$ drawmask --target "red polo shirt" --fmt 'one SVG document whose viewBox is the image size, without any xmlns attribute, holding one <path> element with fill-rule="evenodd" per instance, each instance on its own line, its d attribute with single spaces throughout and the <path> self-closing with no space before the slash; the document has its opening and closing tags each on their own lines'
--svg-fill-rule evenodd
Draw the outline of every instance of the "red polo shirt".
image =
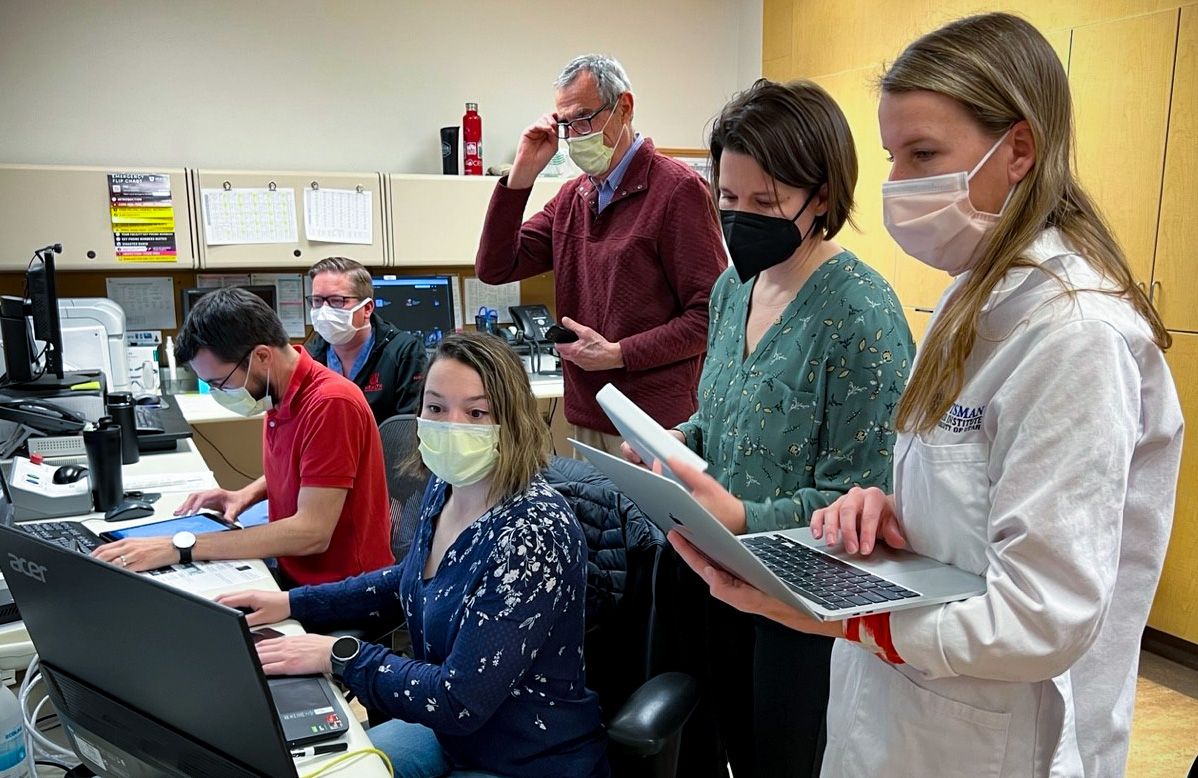
<svg viewBox="0 0 1198 778">
<path fill-rule="evenodd" d="M 270 522 L 296 514 L 299 490 L 304 486 L 348 489 L 347 495 L 328 549 L 319 555 L 279 557 L 280 569 L 298 584 L 313 584 L 336 581 L 394 564 L 390 546 L 390 514 L 382 446 L 374 416 L 359 387 L 314 361 L 306 351 L 298 347 L 299 361 L 281 402 L 266 414 L 264 428 L 264 461 Z"/>
</svg>

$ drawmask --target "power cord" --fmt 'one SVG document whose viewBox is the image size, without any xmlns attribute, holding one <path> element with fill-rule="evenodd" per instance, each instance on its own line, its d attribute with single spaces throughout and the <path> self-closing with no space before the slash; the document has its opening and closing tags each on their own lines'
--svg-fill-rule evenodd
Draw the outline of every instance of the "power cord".
<svg viewBox="0 0 1198 778">
<path fill-rule="evenodd" d="M 342 755 L 315 771 L 302 776 L 300 778 L 314 778 L 327 772 L 337 766 L 351 759 L 356 759 L 366 755 L 375 754 L 384 762 L 389 774 L 394 778 L 395 772 L 392 764 L 386 754 L 381 750 L 373 748 L 358 750 Z"/>
<path fill-rule="evenodd" d="M 197 436 L 210 446 L 232 471 L 252 481 L 257 480 L 258 476 L 252 476 L 238 469 L 211 440 L 200 432 L 194 424 L 191 428 L 192 434 Z"/>
<path fill-rule="evenodd" d="M 35 654 L 29 664 L 19 690 L 18 699 L 19 706 L 22 713 L 27 751 L 35 763 L 45 761 L 70 769 L 69 765 L 79 764 L 79 760 L 73 751 L 52 741 L 42 733 L 38 725 L 49 720 L 50 716 L 39 718 L 39 713 L 50 697 L 42 697 L 30 713 L 29 702 L 34 689 L 43 679 L 39 670 L 40 658 Z"/>
</svg>

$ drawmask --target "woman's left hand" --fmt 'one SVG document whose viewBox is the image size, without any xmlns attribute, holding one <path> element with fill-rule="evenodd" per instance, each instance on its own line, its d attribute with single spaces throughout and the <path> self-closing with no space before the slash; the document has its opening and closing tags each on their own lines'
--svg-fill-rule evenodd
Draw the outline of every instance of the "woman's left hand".
<svg viewBox="0 0 1198 778">
<path fill-rule="evenodd" d="M 257 652 L 264 671 L 267 675 L 300 675 L 321 673 L 326 674 L 331 673 L 331 648 L 337 637 L 313 634 L 305 634 L 264 640 L 257 645 Z"/>
<path fill-rule="evenodd" d="M 668 540 L 685 562 L 708 583 L 712 596 L 743 612 L 763 616 L 797 631 L 834 637 L 844 637 L 843 621 L 822 622 L 759 590 L 745 582 L 716 567 L 676 530 L 669 532 Z"/>
</svg>

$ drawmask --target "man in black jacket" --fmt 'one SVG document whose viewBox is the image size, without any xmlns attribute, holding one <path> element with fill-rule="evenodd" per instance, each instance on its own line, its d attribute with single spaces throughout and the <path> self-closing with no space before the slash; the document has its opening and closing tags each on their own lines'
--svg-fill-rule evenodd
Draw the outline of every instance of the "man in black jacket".
<svg viewBox="0 0 1198 778">
<path fill-rule="evenodd" d="M 309 270 L 313 292 L 308 298 L 314 333 L 305 346 L 313 358 L 356 383 L 362 389 L 378 424 L 396 413 L 418 413 L 419 389 L 426 363 L 425 349 L 418 339 L 400 330 L 374 313 L 375 304 L 370 272 L 358 262 L 344 257 L 330 257 L 320 261 Z"/>
</svg>

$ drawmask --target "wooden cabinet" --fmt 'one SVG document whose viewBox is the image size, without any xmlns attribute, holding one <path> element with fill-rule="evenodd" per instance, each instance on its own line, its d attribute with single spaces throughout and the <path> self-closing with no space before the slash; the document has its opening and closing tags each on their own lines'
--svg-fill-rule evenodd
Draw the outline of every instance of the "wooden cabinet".
<svg viewBox="0 0 1198 778">
<path fill-rule="evenodd" d="M 1177 501 L 1168 553 L 1148 624 L 1153 628 L 1198 644 L 1198 442 L 1198 369 L 1198 334 L 1174 333 L 1173 347 L 1167 353 L 1186 419 L 1186 437 L 1178 483 Z"/>
<path fill-rule="evenodd" d="M 1171 113 L 1166 150 L 1155 266 L 1153 276 L 1153 298 L 1169 329 L 1198 331 L 1198 308 L 1193 302 L 1198 291 L 1198 275 L 1195 271 L 1195 252 L 1198 247 L 1198 6 L 1182 7 L 1173 82 Z"/>
<path fill-rule="evenodd" d="M 1069 74 L 1076 111 L 1077 162 L 1083 184 L 1102 208 L 1123 248 L 1137 278 L 1150 283 L 1156 239 L 1178 20 L 1177 9 L 1074 29 Z"/>
</svg>

